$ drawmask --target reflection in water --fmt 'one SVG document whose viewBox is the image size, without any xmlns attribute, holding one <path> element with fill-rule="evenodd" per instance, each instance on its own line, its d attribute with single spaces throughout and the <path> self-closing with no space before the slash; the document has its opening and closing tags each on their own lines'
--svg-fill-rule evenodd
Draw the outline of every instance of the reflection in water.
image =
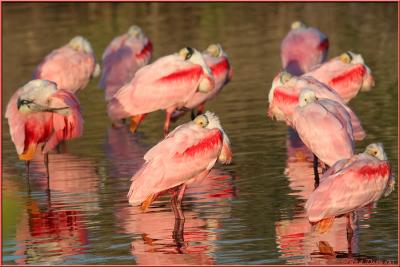
<svg viewBox="0 0 400 267">
<path fill-rule="evenodd" d="M 88 233 L 84 221 L 84 214 L 80 211 L 71 209 L 66 203 L 55 201 L 51 199 L 51 193 L 47 190 L 47 199 L 43 201 L 29 198 L 26 204 L 26 209 L 23 213 L 20 220 L 17 225 L 16 239 L 18 243 L 15 255 L 19 256 L 15 263 L 21 264 L 54 263 L 63 263 L 66 257 L 83 253 L 88 242 Z"/>
<path fill-rule="evenodd" d="M 17 245 L 15 254 L 18 258 L 14 261 L 19 264 L 58 263 L 63 263 L 68 257 L 84 253 L 88 244 L 88 231 L 86 225 L 86 212 L 98 210 L 98 185 L 99 179 L 95 172 L 94 161 L 66 153 L 56 154 L 49 154 L 50 182 L 50 190 L 47 190 L 46 170 L 42 160 L 42 155 L 39 151 L 31 163 L 30 190 L 19 220 L 16 227 L 16 235 Z M 16 190 L 11 187 L 7 187 L 7 190 Z"/>
<path fill-rule="evenodd" d="M 116 128 L 110 126 L 107 131 L 107 137 L 105 147 L 105 152 L 109 162 L 112 166 L 108 175 L 112 178 L 117 177 L 121 177 L 125 176 L 132 177 L 135 172 L 139 169 L 144 162 L 143 156 L 149 148 L 140 143 L 139 141 L 142 137 L 138 133 L 134 134 L 130 133 L 129 127 L 123 126 Z"/>
<path fill-rule="evenodd" d="M 200 183 L 188 185 L 187 191 L 185 197 L 190 199 L 184 201 L 184 208 L 185 220 L 175 220 L 174 214 L 170 212 L 170 208 L 167 200 L 162 199 L 155 202 L 146 213 L 143 213 L 139 207 L 124 207 L 116 211 L 117 222 L 119 226 L 123 229 L 123 233 L 138 235 L 132 240 L 131 247 L 131 252 L 135 257 L 137 264 L 150 264 L 154 265 L 161 264 L 215 264 L 214 260 L 212 256 L 215 251 L 217 246 L 215 241 L 219 239 L 218 231 L 221 227 L 218 220 L 224 217 L 230 217 L 230 213 L 231 207 L 229 202 L 235 195 L 231 176 L 219 169 L 213 169 L 207 178 Z M 200 216 L 200 209 L 202 213 L 210 213 L 210 215 L 204 216 Z"/>
</svg>

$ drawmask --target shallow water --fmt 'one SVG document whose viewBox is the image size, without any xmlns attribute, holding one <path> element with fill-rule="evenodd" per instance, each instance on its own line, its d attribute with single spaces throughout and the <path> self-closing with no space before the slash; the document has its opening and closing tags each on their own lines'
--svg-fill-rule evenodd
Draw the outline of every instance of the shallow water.
<svg viewBox="0 0 400 267">
<path fill-rule="evenodd" d="M 266 117 L 267 95 L 272 79 L 281 67 L 279 54 L 280 44 L 292 21 L 300 19 L 323 30 L 330 38 L 329 58 L 348 50 L 361 53 L 374 75 L 377 85 L 372 91 L 360 94 L 349 104 L 359 116 L 368 135 L 364 141 L 357 143 L 357 152 L 372 142 L 382 142 L 392 165 L 393 173 L 397 173 L 398 148 L 397 137 L 397 4 L 281 4 L 277 3 L 237 4 L 208 3 L 198 4 L 115 4 L 70 4 L 3 4 L 3 151 L 3 263 L 8 264 L 212 264 L 283 264 L 375 262 L 397 262 L 397 192 L 397 188 L 389 197 L 381 199 L 376 207 L 367 207 L 359 211 L 353 238 L 349 242 L 346 237 L 346 221 L 344 217 L 337 219 L 331 230 L 322 236 L 315 233 L 304 216 L 303 204 L 313 189 L 311 162 L 300 161 L 289 142 L 287 127 Z M 127 204 L 126 196 L 131 177 L 143 162 L 143 154 L 162 138 L 163 111 L 149 115 L 134 136 L 125 129 L 112 129 L 106 115 L 103 91 L 97 88 L 98 78 L 79 94 L 85 120 L 84 135 L 62 147 L 60 152 L 50 154 L 51 190 L 47 194 L 42 155 L 38 154 L 33 162 L 29 194 L 27 189 L 24 164 L 18 160 L 4 117 L 5 106 L 14 91 L 29 80 L 35 67 L 51 50 L 64 44 L 75 35 L 84 35 L 90 40 L 98 59 L 110 40 L 125 31 L 133 23 L 140 25 L 154 44 L 153 59 L 172 53 L 187 45 L 203 50 L 211 43 L 220 42 L 229 55 L 234 69 L 234 78 L 215 100 L 207 104 L 207 109 L 217 112 L 231 140 L 235 162 L 229 166 L 216 166 L 204 183 L 190 186 L 184 200 L 185 225 L 175 224 L 168 196 L 162 197 L 145 214 Z M 322 251 L 336 251 L 335 255 L 323 255 Z M 189 120 L 187 116 L 171 127 Z"/>
</svg>

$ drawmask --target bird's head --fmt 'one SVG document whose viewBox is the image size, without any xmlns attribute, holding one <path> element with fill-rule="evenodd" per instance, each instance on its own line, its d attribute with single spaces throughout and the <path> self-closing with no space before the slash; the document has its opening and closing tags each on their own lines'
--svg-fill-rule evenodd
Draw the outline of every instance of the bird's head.
<svg viewBox="0 0 400 267">
<path fill-rule="evenodd" d="M 306 106 L 307 104 L 315 102 L 317 100 L 318 100 L 314 91 L 310 89 L 306 88 L 307 89 L 302 89 L 300 93 L 299 100 L 299 106 L 302 107 Z"/>
<path fill-rule="evenodd" d="M 210 129 L 218 128 L 223 134 L 223 138 L 225 143 L 229 145 L 230 141 L 228 137 L 224 131 L 221 125 L 220 121 L 218 117 L 215 113 L 208 111 L 204 112 L 206 113 L 197 116 L 193 121 L 196 124 L 203 128 Z"/>
<path fill-rule="evenodd" d="M 224 52 L 221 45 L 219 44 L 210 44 L 206 50 L 205 52 L 212 56 L 213 57 L 219 57 L 223 56 Z"/>
<path fill-rule="evenodd" d="M 135 25 L 133 25 L 129 28 L 128 33 L 128 35 L 131 37 L 139 38 L 140 39 L 144 37 L 144 34 L 142 30 L 139 26 Z"/>
<path fill-rule="evenodd" d="M 305 23 L 301 21 L 296 21 L 291 24 L 291 29 L 293 30 L 302 28 L 306 28 L 307 27 Z"/>
<path fill-rule="evenodd" d="M 271 88 L 268 95 L 268 99 L 269 103 L 272 103 L 274 91 L 276 87 L 281 86 L 285 84 L 294 77 L 288 72 L 284 70 L 282 71 L 276 75 L 272 82 Z"/>
<path fill-rule="evenodd" d="M 366 147 L 365 153 L 366 153 L 370 155 L 379 159 L 380 160 L 387 160 L 387 156 L 384 150 L 382 143 L 372 143 Z"/>
<path fill-rule="evenodd" d="M 204 72 L 210 76 L 212 76 L 211 70 L 210 69 L 205 62 L 203 57 L 201 53 L 195 49 L 190 47 L 185 47 L 180 50 L 178 54 L 183 60 L 192 62 L 192 63 L 200 65 L 203 69 Z"/>
<path fill-rule="evenodd" d="M 52 101 L 51 96 L 57 91 L 57 87 L 56 83 L 46 80 L 42 80 L 38 79 L 36 80 L 32 80 L 22 87 L 22 91 L 17 100 L 17 107 L 19 112 L 27 114 L 38 112 L 55 112 L 66 115 L 70 113 L 69 107 L 52 107 Z"/>
<path fill-rule="evenodd" d="M 93 53 L 93 50 L 91 46 L 89 41 L 85 38 L 81 36 L 75 36 L 68 44 L 71 48 L 79 52 L 89 53 Z"/>
</svg>

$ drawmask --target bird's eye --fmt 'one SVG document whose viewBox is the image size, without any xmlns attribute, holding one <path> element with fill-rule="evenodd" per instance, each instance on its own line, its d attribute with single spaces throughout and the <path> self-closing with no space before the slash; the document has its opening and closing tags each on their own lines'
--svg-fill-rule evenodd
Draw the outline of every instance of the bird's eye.
<svg viewBox="0 0 400 267">
<path fill-rule="evenodd" d="M 379 154 L 377 153 L 379 152 L 375 150 L 373 153 L 375 155 Z"/>
<path fill-rule="evenodd" d="M 186 60 L 190 59 L 194 52 L 194 49 L 190 47 L 186 47 L 184 48 L 179 51 L 179 55 L 185 60 Z"/>
<path fill-rule="evenodd" d="M 287 72 L 283 72 L 280 77 L 280 81 L 283 85 L 284 84 L 289 81 L 292 77 L 292 75 L 291 74 Z"/>
<path fill-rule="evenodd" d="M 353 59 L 351 54 L 348 52 L 341 54 L 339 57 L 340 60 L 345 63 L 351 63 L 352 59 Z"/>
</svg>

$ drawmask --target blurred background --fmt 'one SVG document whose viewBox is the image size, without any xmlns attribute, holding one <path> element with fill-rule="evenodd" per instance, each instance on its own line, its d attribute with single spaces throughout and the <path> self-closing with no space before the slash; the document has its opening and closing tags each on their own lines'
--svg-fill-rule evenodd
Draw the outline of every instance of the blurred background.
<svg viewBox="0 0 400 267">
<path fill-rule="evenodd" d="M 348 50 L 361 54 L 375 77 L 376 85 L 372 91 L 360 94 L 349 104 L 360 118 L 368 137 L 357 145 L 357 152 L 361 152 L 370 142 L 382 142 L 392 165 L 393 172 L 397 174 L 398 148 L 397 3 L 95 3 L 7 3 L 3 5 L 2 101 L 2 160 L 3 263 L 8 264 L 216 264 L 270 264 L 345 263 L 364 261 L 397 261 L 398 223 L 397 189 L 388 197 L 381 200 L 376 207 L 368 207 L 360 211 L 356 234 L 349 242 L 346 237 L 345 220 L 337 219 L 331 232 L 321 236 L 314 233 L 304 215 L 303 206 L 313 188 L 312 170 L 307 162 L 295 162 L 291 158 L 287 127 L 266 117 L 267 96 L 273 78 L 281 69 L 280 44 L 295 19 L 322 30 L 330 39 L 328 59 Z M 36 66 L 52 50 L 62 46 L 77 34 L 88 38 L 99 61 L 105 48 L 113 38 L 126 32 L 133 23 L 139 25 L 154 45 L 153 60 L 189 45 L 203 51 L 210 43 L 220 43 L 229 56 L 234 72 L 233 79 L 216 99 L 206 104 L 207 109 L 217 113 L 232 143 L 234 162 L 231 166 L 216 166 L 205 183 L 189 187 L 184 203 L 185 225 L 175 225 L 169 202 L 169 196 L 160 198 L 145 215 L 129 205 L 126 198 L 131 177 L 143 162 L 143 154 L 161 139 L 164 114 L 161 110 L 149 115 L 134 136 L 125 129 L 113 129 L 107 116 L 103 90 L 97 89 L 98 79 L 94 79 L 79 95 L 85 121 L 84 136 L 68 143 L 63 152 L 50 154 L 51 191 L 47 192 L 42 157 L 39 153 L 32 163 L 30 193 L 27 189 L 24 163 L 19 161 L 4 116 L 6 105 L 14 91 L 29 81 Z M 190 119 L 189 114 L 173 124 L 172 128 Z M 173 238 L 173 230 L 183 232 L 183 239 Z M 334 253 L 321 253 L 327 245 Z"/>
</svg>

